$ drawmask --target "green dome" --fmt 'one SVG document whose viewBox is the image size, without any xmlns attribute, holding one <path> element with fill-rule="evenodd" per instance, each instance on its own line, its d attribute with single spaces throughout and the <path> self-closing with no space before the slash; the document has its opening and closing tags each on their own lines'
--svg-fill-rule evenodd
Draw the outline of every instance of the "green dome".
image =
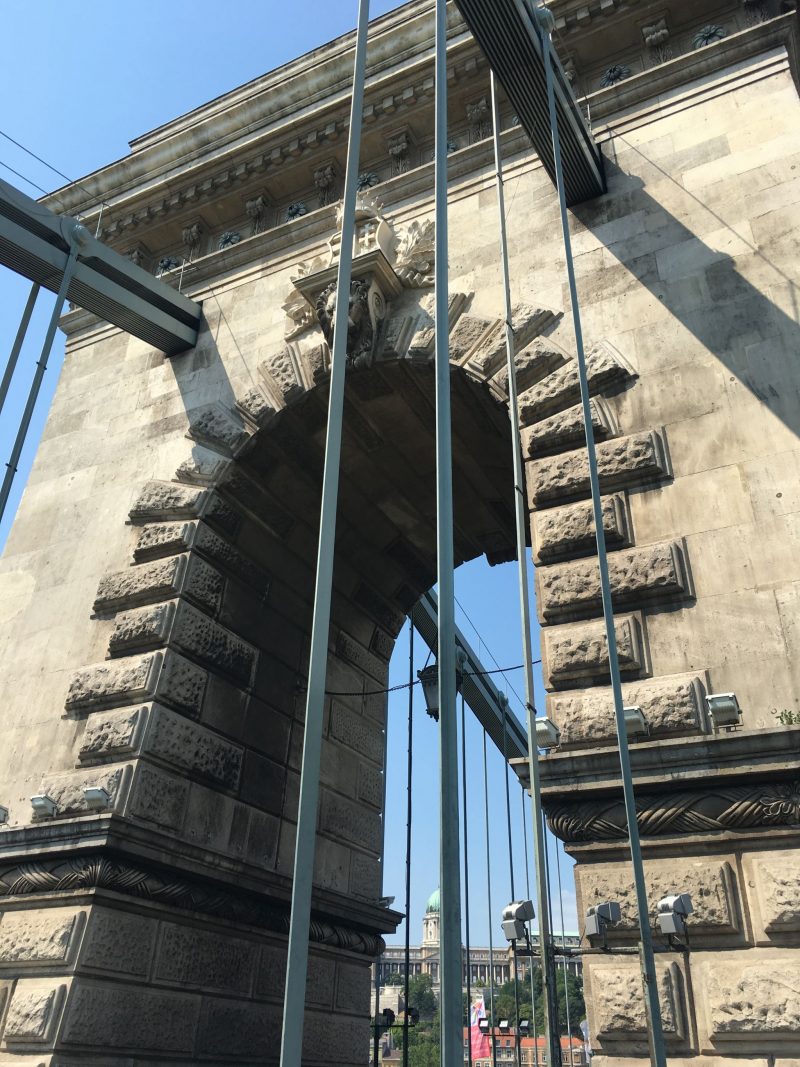
<svg viewBox="0 0 800 1067">
<path fill-rule="evenodd" d="M 426 908 L 426 913 L 434 913 L 438 914 L 440 911 L 440 893 L 438 888 L 430 895 Z"/>
</svg>

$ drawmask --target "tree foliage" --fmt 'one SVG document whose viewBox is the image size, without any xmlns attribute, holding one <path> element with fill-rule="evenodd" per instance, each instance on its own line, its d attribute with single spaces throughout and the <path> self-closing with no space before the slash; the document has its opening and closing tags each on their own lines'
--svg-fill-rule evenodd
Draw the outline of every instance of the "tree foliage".
<svg viewBox="0 0 800 1067">
<path fill-rule="evenodd" d="M 498 1025 L 501 1019 L 508 1019 L 514 1027 L 517 1023 L 517 996 L 519 1005 L 519 1019 L 529 1019 L 533 1033 L 533 1016 L 531 1000 L 531 975 L 533 982 L 533 1003 L 535 1007 L 536 1027 L 537 1034 L 544 1033 L 544 1005 L 541 970 L 537 967 L 532 969 L 525 979 L 516 983 L 517 994 L 515 996 L 515 982 L 511 980 L 503 985 L 495 992 L 494 1005 L 494 1024 Z M 566 978 L 563 968 L 557 968 L 556 981 L 559 1029 L 561 1034 L 567 1035 L 567 993 L 569 1002 L 569 1020 L 572 1035 L 581 1037 L 580 1023 L 585 1017 L 585 1008 L 582 979 L 567 971 Z M 487 1016 L 491 1019 L 491 1008 L 488 996 L 486 1002 Z"/>
</svg>

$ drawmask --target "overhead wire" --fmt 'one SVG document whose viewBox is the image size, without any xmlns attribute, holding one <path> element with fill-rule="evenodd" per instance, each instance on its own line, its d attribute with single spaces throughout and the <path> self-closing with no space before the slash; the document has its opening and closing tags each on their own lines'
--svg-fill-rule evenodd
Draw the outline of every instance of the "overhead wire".
<svg viewBox="0 0 800 1067">
<path fill-rule="evenodd" d="M 49 195 L 45 189 L 5 162 L 0 159 L 0 166 L 1 166 L 19 178 L 35 188 L 39 191 L 46 195 Z"/>
<path fill-rule="evenodd" d="M 420 678 L 408 682 L 400 683 L 390 687 L 366 691 L 325 691 L 325 696 L 336 697 L 363 697 L 388 694 L 394 692 L 421 684 Z M 524 663 L 494 670 L 466 672 L 462 672 L 462 677 L 483 677 L 514 670 L 522 669 Z M 305 691 L 305 686 L 297 686 L 298 691 Z M 541 663 L 541 660 L 535 660 L 535 664 Z"/>
<path fill-rule="evenodd" d="M 499 671 L 491 672 L 504 674 L 504 670 L 510 670 L 521 669 L 525 664 L 515 667 L 500 669 L 500 665 L 487 643 L 474 623 L 464 607 L 455 596 L 455 602 L 463 614 L 469 625 L 477 636 L 479 641 Z M 525 703 L 521 696 L 510 681 L 506 679 L 508 687 L 518 700 L 521 707 L 525 708 Z"/>
<path fill-rule="evenodd" d="M 90 195 L 93 199 L 94 203 L 106 206 L 110 206 L 108 203 L 100 198 L 79 181 L 74 180 L 59 169 L 4 131 L 0 129 L 0 135 L 37 161 L 62 178 L 70 184 L 76 186 Z M 35 186 L 47 195 L 52 195 L 38 186 Z M 30 184 L 35 185 L 35 183 L 31 182 Z"/>
</svg>

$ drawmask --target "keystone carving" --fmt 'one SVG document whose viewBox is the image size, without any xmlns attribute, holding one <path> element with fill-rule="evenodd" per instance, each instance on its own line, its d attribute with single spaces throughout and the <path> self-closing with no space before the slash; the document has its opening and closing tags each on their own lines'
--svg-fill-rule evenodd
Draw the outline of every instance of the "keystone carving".
<svg viewBox="0 0 800 1067">
<path fill-rule="evenodd" d="M 691 790 L 654 794 L 637 793 L 636 801 L 637 819 L 643 837 L 682 834 L 705 834 L 710 832 L 763 827 L 800 826 L 800 781 L 724 787 L 707 791 Z M 555 835 L 565 842 L 619 840 L 628 837 L 623 801 L 617 799 L 595 800 L 580 803 L 547 804 L 548 823 Z"/>
<path fill-rule="evenodd" d="M 615 552 L 608 557 L 609 577 L 614 605 L 618 606 L 646 600 L 682 597 L 689 593 L 689 583 L 683 548 L 679 543 L 670 542 Z M 537 568 L 536 575 L 540 616 L 546 622 L 569 616 L 601 613 L 602 607 L 599 572 L 596 557 L 583 560 Z"/>
<path fill-rule="evenodd" d="M 601 489 L 607 491 L 633 484 L 665 478 L 669 472 L 665 448 L 660 434 L 655 431 L 647 431 L 601 443 L 597 449 L 598 471 Z M 529 463 L 526 471 L 532 505 L 538 507 L 589 495 L 589 471 L 585 450 L 581 449 Z"/>
</svg>

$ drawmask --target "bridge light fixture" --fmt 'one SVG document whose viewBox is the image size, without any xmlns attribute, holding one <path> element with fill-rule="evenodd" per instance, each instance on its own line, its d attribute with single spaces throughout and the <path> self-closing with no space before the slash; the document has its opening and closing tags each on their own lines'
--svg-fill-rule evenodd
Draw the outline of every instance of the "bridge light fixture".
<svg viewBox="0 0 800 1067">
<path fill-rule="evenodd" d="M 31 797 L 31 805 L 35 816 L 40 817 L 54 817 L 57 813 L 58 808 L 56 802 L 49 796 L 45 794 L 35 795 Z"/>
<path fill-rule="evenodd" d="M 508 1034 L 510 1031 L 510 1019 L 500 1019 L 499 1022 L 498 1027 L 502 1035 Z"/>
<path fill-rule="evenodd" d="M 624 718 L 627 736 L 630 737 L 640 736 L 649 734 L 649 727 L 644 715 L 640 707 L 631 705 L 623 708 Z"/>
<path fill-rule="evenodd" d="M 5 807 L 0 805 L 0 824 L 4 824 L 8 821 L 9 813 L 8 809 Z"/>
<path fill-rule="evenodd" d="M 716 733 L 722 729 L 731 729 L 741 724 L 741 710 L 735 692 L 708 694 L 705 699 L 711 722 Z"/>
<path fill-rule="evenodd" d="M 421 683 L 426 704 L 426 712 L 434 721 L 439 722 L 440 705 L 439 664 L 432 664 L 417 672 L 418 678 Z M 463 677 L 463 666 L 465 659 L 464 652 L 458 648 L 457 652 L 456 685 L 457 692 L 461 692 Z"/>
<path fill-rule="evenodd" d="M 525 939 L 526 935 L 526 923 L 532 921 L 535 916 L 534 906 L 530 900 L 511 902 L 502 912 L 502 930 L 507 941 L 512 942 Z"/>
<path fill-rule="evenodd" d="M 107 810 L 110 807 L 112 798 L 110 793 L 104 788 L 99 786 L 90 786 L 83 789 L 84 799 L 89 809 L 97 811 Z"/>
<path fill-rule="evenodd" d="M 606 927 L 620 921 L 621 915 L 621 907 L 617 901 L 607 901 L 590 907 L 587 911 L 584 932 L 587 938 L 602 936 L 605 938 Z"/>
<path fill-rule="evenodd" d="M 487 1036 L 490 1032 L 490 1020 L 485 1017 L 479 1019 L 478 1024 L 480 1033 Z"/>
<path fill-rule="evenodd" d="M 558 747 L 560 743 L 560 731 L 553 721 L 546 717 L 535 719 L 535 736 L 536 744 L 540 749 L 548 750 Z"/>
<path fill-rule="evenodd" d="M 660 900 L 657 907 L 658 922 L 662 932 L 668 936 L 673 935 L 686 935 L 686 918 L 694 911 L 690 895 L 686 893 L 668 895 Z"/>
<path fill-rule="evenodd" d="M 518 1024 L 518 1032 L 520 1037 L 525 1037 L 529 1036 L 530 1030 L 530 1020 L 526 1019 L 521 1019 Z"/>
</svg>

